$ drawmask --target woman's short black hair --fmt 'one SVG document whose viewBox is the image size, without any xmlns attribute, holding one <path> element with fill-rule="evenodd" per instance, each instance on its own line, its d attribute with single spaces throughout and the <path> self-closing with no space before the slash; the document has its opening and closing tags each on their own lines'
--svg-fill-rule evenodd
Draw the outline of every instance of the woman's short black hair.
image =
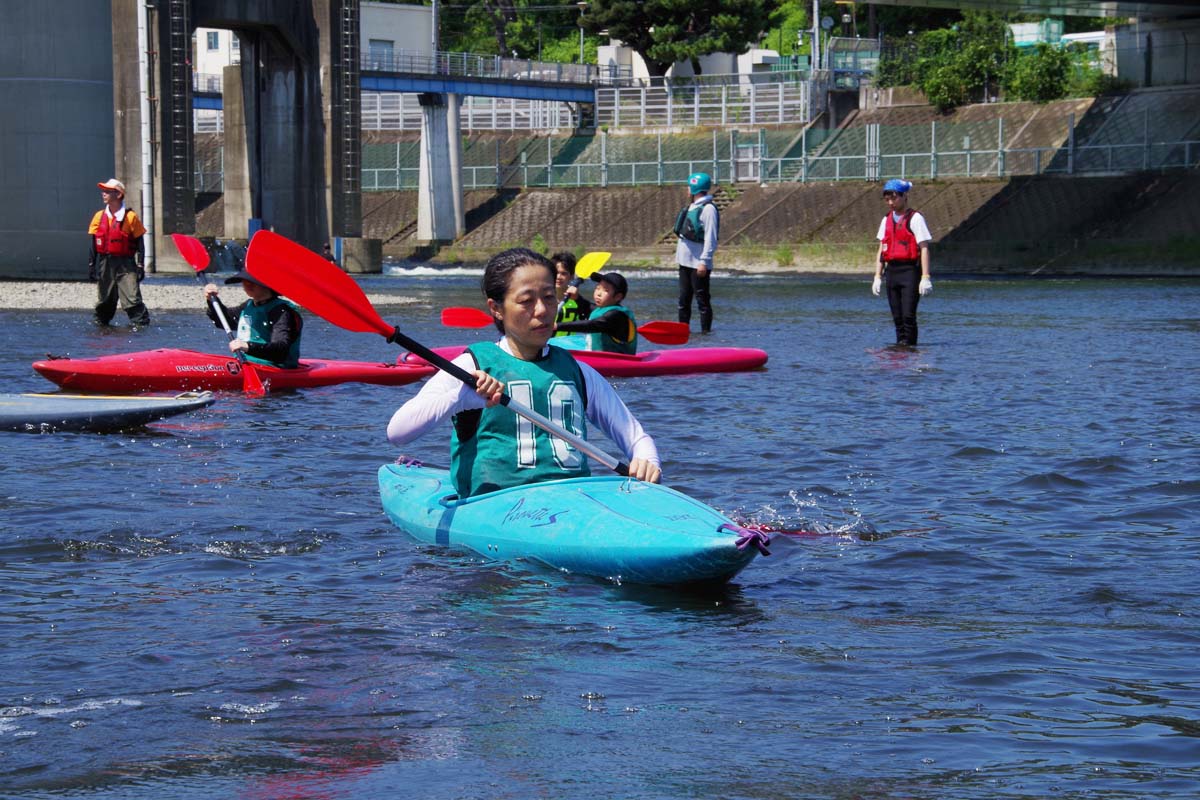
<svg viewBox="0 0 1200 800">
<path fill-rule="evenodd" d="M 493 255 L 487 263 L 481 283 L 481 287 L 485 297 L 494 301 L 499 305 L 503 305 L 504 299 L 509 289 L 512 274 L 517 268 L 528 265 L 541 266 L 547 270 L 550 280 L 553 281 L 556 274 L 554 264 L 543 255 L 527 248 L 512 248 Z M 495 323 L 499 332 L 504 333 L 503 323 L 497 318 Z"/>
</svg>

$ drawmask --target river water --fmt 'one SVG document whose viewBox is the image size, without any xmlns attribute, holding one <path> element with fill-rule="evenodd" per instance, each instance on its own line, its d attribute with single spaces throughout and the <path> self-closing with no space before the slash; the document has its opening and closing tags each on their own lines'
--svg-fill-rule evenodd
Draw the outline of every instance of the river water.
<svg viewBox="0 0 1200 800">
<path fill-rule="evenodd" d="M 738 518 L 811 533 L 781 537 L 725 591 L 711 596 L 610 584 L 418 545 L 392 528 L 380 510 L 374 471 L 397 455 L 383 437 L 387 418 L 417 387 L 341 386 L 252 399 L 230 393 L 207 411 L 118 434 L 0 434 L 0 582 L 0 796 L 118 798 L 783 798 L 1185 798 L 1200 792 L 1200 525 L 1200 283 L 1181 281 L 939 281 L 921 308 L 921 348 L 896 353 L 886 304 L 859 282 L 717 275 L 715 333 L 694 344 L 761 346 L 771 357 L 761 373 L 615 380 L 665 455 L 666 482 Z M 28 365 L 46 352 L 83 356 L 172 345 L 218 351 L 225 340 L 199 312 L 159 312 L 148 331 L 93 330 L 85 312 L 0 312 L 6 391 L 52 390 Z M 429 345 L 464 343 L 481 334 L 439 327 L 440 307 L 479 303 L 476 278 L 399 276 L 364 281 L 416 295 L 423 303 L 380 312 Z M 345 332 L 308 315 L 306 355 L 389 361 L 398 353 L 378 336 Z M 665 274 L 637 279 L 630 301 L 642 321 L 673 318 L 673 279 Z M 406 451 L 431 463 L 446 463 L 448 431 Z"/>
</svg>

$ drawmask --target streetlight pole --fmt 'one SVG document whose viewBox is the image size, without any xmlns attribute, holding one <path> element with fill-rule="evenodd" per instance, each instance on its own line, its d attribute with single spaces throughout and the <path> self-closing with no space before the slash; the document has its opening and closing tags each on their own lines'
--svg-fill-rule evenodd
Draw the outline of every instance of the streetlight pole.
<svg viewBox="0 0 1200 800">
<path fill-rule="evenodd" d="M 584 64 L 584 31 L 582 19 L 588 5 L 587 0 L 579 0 L 576 4 L 580 11 L 579 18 L 579 63 Z"/>
<path fill-rule="evenodd" d="M 820 68 L 820 17 L 819 0 L 813 0 L 812 23 L 812 44 L 811 49 L 812 63 L 811 67 L 814 71 Z"/>
</svg>

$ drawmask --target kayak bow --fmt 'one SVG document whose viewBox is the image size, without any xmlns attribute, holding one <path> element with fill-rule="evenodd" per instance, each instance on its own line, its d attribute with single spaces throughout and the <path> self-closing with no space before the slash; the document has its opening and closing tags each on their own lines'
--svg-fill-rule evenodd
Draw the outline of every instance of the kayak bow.
<svg viewBox="0 0 1200 800">
<path fill-rule="evenodd" d="M 49 380 L 67 389 L 118 394 L 134 394 L 147 391 L 216 390 L 242 391 L 241 363 L 230 354 L 220 355 L 181 349 L 158 349 L 90 358 L 53 358 L 33 363 L 33 368 Z M 302 359 L 299 367 L 292 370 L 257 364 L 256 371 L 271 391 L 324 386 L 353 382 L 386 385 L 406 385 L 433 374 L 434 369 L 423 362 L 406 363 L 402 360 L 395 363 Z"/>
<path fill-rule="evenodd" d="M 421 542 L 466 548 L 490 559 L 529 559 L 566 572 L 631 583 L 662 585 L 711 584 L 729 581 L 759 553 L 766 553 L 767 535 L 740 527 L 707 505 L 667 487 L 614 476 L 597 476 L 550 481 L 515 487 L 458 500 L 448 470 L 409 464 L 382 465 L 378 473 L 382 504 L 388 516 L 396 526 Z"/>
</svg>

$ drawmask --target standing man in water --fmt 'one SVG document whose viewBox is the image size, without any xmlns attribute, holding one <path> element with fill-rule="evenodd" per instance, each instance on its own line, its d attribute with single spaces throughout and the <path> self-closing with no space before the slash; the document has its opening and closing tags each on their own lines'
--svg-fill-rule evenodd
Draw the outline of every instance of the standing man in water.
<svg viewBox="0 0 1200 800">
<path fill-rule="evenodd" d="M 912 187 L 912 182 L 892 178 L 883 185 L 883 196 L 890 210 L 881 221 L 877 235 L 880 245 L 876 261 L 872 292 L 879 297 L 885 273 L 888 299 L 895 326 L 897 346 L 916 346 L 918 338 L 916 311 L 920 297 L 933 291 L 930 273 L 930 243 L 932 238 L 923 215 L 913 209 L 907 208 L 907 193 Z"/>
<path fill-rule="evenodd" d="M 94 309 L 95 321 L 101 325 L 108 325 L 115 314 L 118 302 L 134 326 L 147 326 L 151 320 L 140 293 L 140 283 L 144 276 L 144 236 L 146 229 L 136 214 L 124 206 L 125 187 L 122 182 L 112 178 L 103 183 L 98 183 L 104 207 L 94 215 L 90 224 L 89 279 L 97 283 L 98 301 Z"/>
<path fill-rule="evenodd" d="M 709 289 L 714 255 L 718 245 L 719 227 L 719 215 L 711 194 L 712 180 L 708 173 L 693 173 L 688 180 L 690 204 L 680 211 L 673 229 L 678 238 L 676 258 L 679 269 L 678 322 L 690 324 L 693 295 L 700 315 L 701 333 L 710 333 L 713 316 Z"/>
</svg>

